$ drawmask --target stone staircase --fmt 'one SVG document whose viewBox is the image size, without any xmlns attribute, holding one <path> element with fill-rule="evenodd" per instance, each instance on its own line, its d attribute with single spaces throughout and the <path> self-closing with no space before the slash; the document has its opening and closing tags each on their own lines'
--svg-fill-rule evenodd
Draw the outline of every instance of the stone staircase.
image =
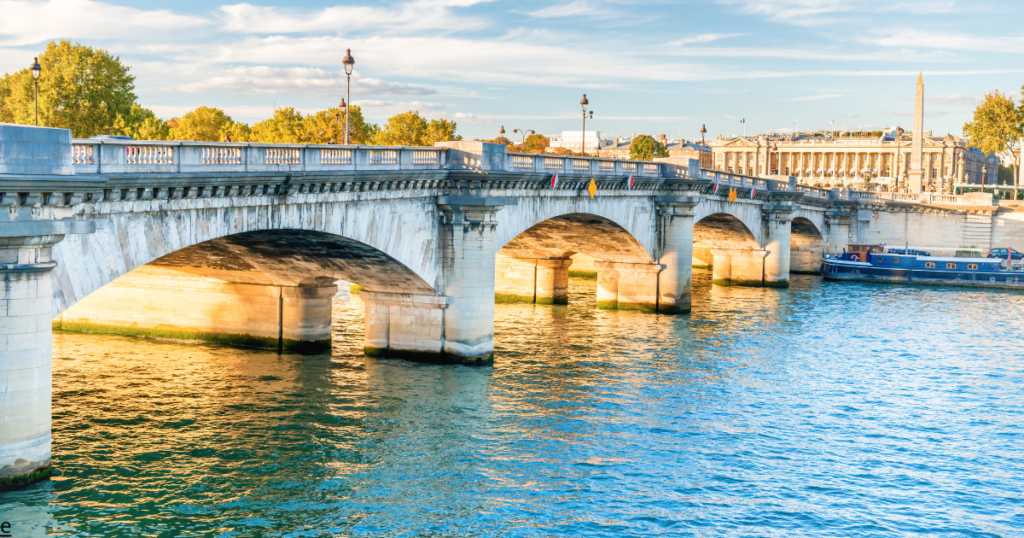
<svg viewBox="0 0 1024 538">
<path fill-rule="evenodd" d="M 992 225 L 992 219 L 991 215 L 966 214 L 964 218 L 964 225 L 962 231 L 961 246 L 966 247 L 972 247 L 982 250 L 987 250 L 991 248 Z"/>
</svg>

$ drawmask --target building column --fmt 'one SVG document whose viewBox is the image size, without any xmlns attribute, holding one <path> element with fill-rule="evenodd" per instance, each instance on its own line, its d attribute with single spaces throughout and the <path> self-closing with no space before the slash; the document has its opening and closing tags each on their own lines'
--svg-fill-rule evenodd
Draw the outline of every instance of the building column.
<svg viewBox="0 0 1024 538">
<path fill-rule="evenodd" d="M 3 290 L 0 296 L 0 378 L 3 384 L 0 394 L 0 407 L 5 415 L 0 425 L 0 489 L 25 485 L 48 477 L 51 471 L 52 313 L 53 293 L 51 271 L 56 265 L 51 256 L 51 248 L 69 233 L 91 233 L 95 223 L 80 221 L 29 221 L 0 223 L 0 271 L 3 277 Z"/>
<path fill-rule="evenodd" d="M 791 248 L 791 225 L 795 208 L 790 205 L 767 205 L 762 208 L 766 239 L 764 248 L 767 253 L 764 259 L 764 269 L 763 280 L 765 286 L 776 287 L 789 287 Z"/>
<path fill-rule="evenodd" d="M 760 287 L 765 285 L 764 274 L 766 251 L 759 249 L 711 249 L 714 257 L 713 282 L 717 284 L 727 285 Z"/>
<path fill-rule="evenodd" d="M 359 294 L 365 305 L 365 339 L 364 350 L 367 355 L 403 358 L 433 362 L 447 362 L 444 353 L 445 321 L 444 311 L 450 302 L 450 298 L 442 296 L 363 291 Z"/>
<path fill-rule="evenodd" d="M 439 291 L 450 300 L 444 315 L 444 352 L 451 360 L 475 364 L 491 363 L 493 359 L 495 280 L 495 261 L 497 248 L 494 244 L 497 212 L 505 205 L 514 205 L 516 201 L 510 198 L 463 196 L 442 196 L 437 200 L 441 216 L 440 230 L 441 240 L 441 275 L 439 279 Z"/>
<path fill-rule="evenodd" d="M 700 202 L 699 196 L 685 197 L 673 197 L 665 196 L 656 198 L 658 211 L 659 263 L 665 268 L 658 275 L 658 312 L 681 314 L 691 311 L 693 248 L 694 207 Z"/>
<path fill-rule="evenodd" d="M 597 295 L 598 307 L 603 309 L 636 310 L 652 312 L 658 312 L 658 274 L 665 268 L 661 264 L 642 264 L 607 262 L 595 262 L 595 266 L 598 272 L 598 286 Z"/>
</svg>

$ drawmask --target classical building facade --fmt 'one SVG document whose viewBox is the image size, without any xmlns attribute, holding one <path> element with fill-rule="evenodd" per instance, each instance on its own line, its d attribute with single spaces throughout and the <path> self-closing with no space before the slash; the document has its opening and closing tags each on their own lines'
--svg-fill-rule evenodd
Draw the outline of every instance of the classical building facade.
<svg viewBox="0 0 1024 538">
<path fill-rule="evenodd" d="M 883 132 L 878 136 L 834 136 L 822 132 L 789 136 L 767 135 L 726 139 L 720 136 L 712 143 L 714 168 L 723 171 L 754 175 L 774 175 L 795 176 L 800 183 L 820 187 L 842 187 L 871 188 L 909 192 L 952 192 L 957 184 L 993 185 L 998 182 L 999 159 L 995 154 L 987 155 L 968 147 L 966 140 L 948 134 L 944 137 L 935 137 L 924 129 L 924 83 L 922 72 L 917 80 L 916 86 L 913 136 L 907 136 L 900 127 Z"/>
<path fill-rule="evenodd" d="M 794 176 L 802 184 L 824 187 L 870 187 L 894 189 L 904 189 L 911 168 L 912 139 L 897 128 L 878 137 L 833 137 L 819 133 L 791 136 L 769 135 L 728 138 L 720 137 L 710 143 L 715 170 L 753 175 L 775 175 Z M 999 159 L 994 155 L 987 155 L 967 147 L 967 140 L 949 135 L 936 137 L 925 131 L 922 150 L 923 190 L 930 192 L 951 191 L 955 184 L 993 184 L 997 182 Z"/>
</svg>

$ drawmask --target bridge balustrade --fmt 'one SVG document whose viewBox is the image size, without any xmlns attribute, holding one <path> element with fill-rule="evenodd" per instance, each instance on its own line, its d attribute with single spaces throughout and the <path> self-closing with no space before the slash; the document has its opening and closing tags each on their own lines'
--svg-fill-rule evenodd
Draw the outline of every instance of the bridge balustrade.
<svg viewBox="0 0 1024 538">
<path fill-rule="evenodd" d="M 441 169 L 445 167 L 446 149 L 437 147 L 373 146 L 354 146 L 238 143 L 224 143 L 177 141 L 142 141 L 75 139 L 72 144 L 72 162 L 78 174 L 103 173 L 243 172 L 275 172 L 279 171 L 310 172 L 320 171 Z"/>
</svg>

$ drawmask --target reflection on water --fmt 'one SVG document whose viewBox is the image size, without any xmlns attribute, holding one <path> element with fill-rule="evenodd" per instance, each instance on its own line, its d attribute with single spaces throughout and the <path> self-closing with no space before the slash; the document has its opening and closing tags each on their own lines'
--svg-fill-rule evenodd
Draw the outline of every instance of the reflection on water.
<svg viewBox="0 0 1024 538">
<path fill-rule="evenodd" d="M 676 536 L 1020 536 L 1024 523 L 1024 438 L 1021 432 L 1024 361 L 1019 347 L 1024 293 L 824 283 L 813 277 L 796 277 L 790 290 L 710 286 L 708 274 L 699 273 L 691 316 L 671 317 L 594 309 L 594 281 L 572 280 L 571 306 L 497 305 L 496 317 L 497 358 L 493 369 L 369 359 L 362 356 L 362 306 L 357 297 L 340 297 L 335 310 L 335 347 L 331 355 L 304 356 L 106 336 L 54 335 L 54 461 L 64 476 L 19 492 L 0 493 L 0 519 L 14 522 L 15 535 L 140 536 L 647 536 L 657 533 Z"/>
</svg>

